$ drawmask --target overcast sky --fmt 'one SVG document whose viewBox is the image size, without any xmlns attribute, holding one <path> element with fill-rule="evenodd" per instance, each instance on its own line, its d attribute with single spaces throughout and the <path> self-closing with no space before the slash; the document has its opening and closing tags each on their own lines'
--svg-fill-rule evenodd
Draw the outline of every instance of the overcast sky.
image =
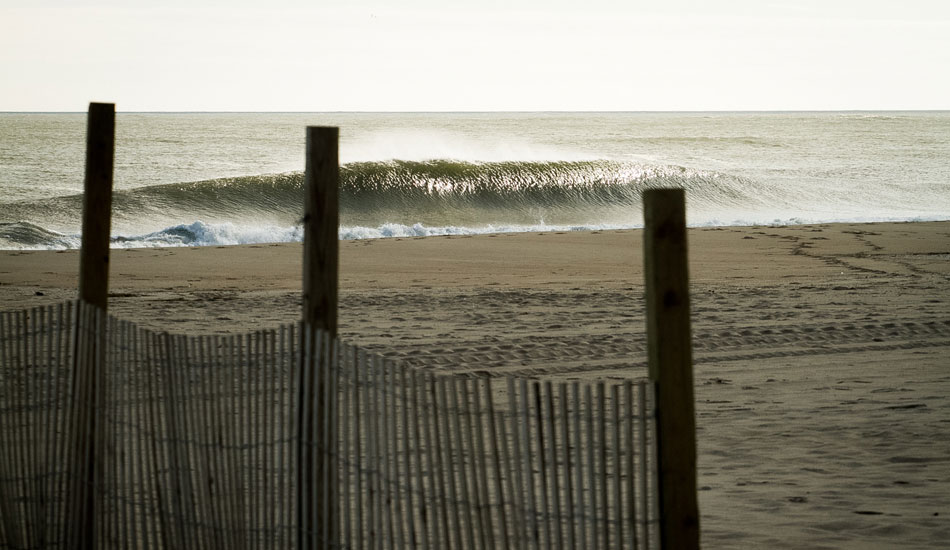
<svg viewBox="0 0 950 550">
<path fill-rule="evenodd" d="M 561 3 L 556 0 L 346 0 L 169 0 L 150 2 L 131 0 L 0 0 L 0 111 L 84 111 L 89 101 L 115 102 L 122 111 L 200 111 L 701 110 L 950 109 L 950 0 L 576 0 Z"/>
</svg>

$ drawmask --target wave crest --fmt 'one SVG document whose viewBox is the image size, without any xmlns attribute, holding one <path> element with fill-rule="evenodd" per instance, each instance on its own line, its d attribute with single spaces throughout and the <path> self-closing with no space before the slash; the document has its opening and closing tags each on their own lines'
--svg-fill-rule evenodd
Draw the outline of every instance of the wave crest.
<svg viewBox="0 0 950 550">
<path fill-rule="evenodd" d="M 397 160 L 378 162 L 354 162 L 340 166 L 341 225 L 350 227 L 383 228 L 387 223 L 402 227 L 482 228 L 546 225 L 569 226 L 628 225 L 639 222 L 642 191 L 655 187 L 684 187 L 692 205 L 714 209 L 748 206 L 757 201 L 751 182 L 725 174 L 679 167 L 604 160 L 592 161 L 471 162 L 452 160 L 410 161 Z M 142 235 L 163 232 L 156 241 L 202 242 L 201 227 L 191 227 L 194 219 L 221 228 L 230 223 L 243 227 L 294 227 L 300 222 L 303 201 L 304 175 L 298 172 L 159 185 L 116 191 L 113 198 L 113 227 L 116 233 Z M 82 202 L 80 194 L 39 201 L 7 203 L 1 216 L 11 223 L 29 219 L 32 230 L 21 224 L 16 231 L 8 228 L 7 242 L 49 242 L 54 238 L 34 234 L 43 227 L 78 228 Z M 217 235 L 207 241 L 244 242 Z"/>
</svg>

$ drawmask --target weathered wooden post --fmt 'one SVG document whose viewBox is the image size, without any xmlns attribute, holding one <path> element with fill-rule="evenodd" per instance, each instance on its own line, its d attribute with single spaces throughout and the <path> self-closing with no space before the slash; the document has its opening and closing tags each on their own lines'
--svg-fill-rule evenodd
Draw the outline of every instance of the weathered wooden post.
<svg viewBox="0 0 950 550">
<path fill-rule="evenodd" d="M 661 549 L 697 550 L 700 544 L 697 496 L 695 421 L 692 364 L 686 228 L 685 219 L 685 192 L 681 189 L 655 189 L 644 192 L 644 245 L 649 375 L 656 385 L 658 480 Z"/>
<path fill-rule="evenodd" d="M 324 330 L 331 337 L 336 336 L 337 326 L 339 212 L 338 205 L 339 164 L 338 155 L 338 127 L 307 127 L 306 147 L 303 289 L 303 318 L 306 327 Z M 331 492 L 334 485 L 324 453 L 330 443 L 324 415 L 328 414 L 325 373 L 312 371 L 323 362 L 312 357 L 318 354 L 311 348 L 311 357 L 305 357 L 302 366 L 312 370 L 302 376 L 299 425 L 301 432 L 298 468 L 298 503 L 299 549 L 329 548 L 336 520 L 334 516 L 336 496 Z"/>
<path fill-rule="evenodd" d="M 87 303 L 106 310 L 107 306 L 112 193 L 113 179 L 115 113 L 115 104 L 90 103 L 88 115 L 85 176 L 83 201 L 82 240 L 80 260 L 79 298 Z"/>
<path fill-rule="evenodd" d="M 115 104 L 91 103 L 88 110 L 86 157 L 83 203 L 82 244 L 80 255 L 79 298 L 85 303 L 81 306 L 74 340 L 74 365 L 72 423 L 70 444 L 72 479 L 69 491 L 69 525 L 72 547 L 89 550 L 97 545 L 96 526 L 98 522 L 96 507 L 97 455 L 99 431 L 97 409 L 102 400 L 101 383 L 105 366 L 105 313 L 107 306 L 111 217 L 111 200 L 113 180 Z"/>
</svg>

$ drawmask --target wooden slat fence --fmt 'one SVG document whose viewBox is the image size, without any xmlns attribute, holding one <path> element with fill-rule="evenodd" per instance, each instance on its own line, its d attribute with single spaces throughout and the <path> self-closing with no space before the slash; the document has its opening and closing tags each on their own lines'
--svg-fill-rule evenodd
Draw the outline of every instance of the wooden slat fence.
<svg viewBox="0 0 950 550">
<path fill-rule="evenodd" d="M 298 457 L 312 456 L 325 493 L 313 499 L 332 510 L 333 524 L 319 529 L 331 539 L 317 542 L 319 547 L 367 549 L 426 548 L 480 549 L 653 548 L 658 544 L 653 382 L 558 382 L 506 377 L 469 378 L 406 367 L 299 324 L 237 336 L 179 336 L 142 329 L 77 301 L 55 306 L 0 314 L 0 549 L 76 547 L 70 535 L 86 503 L 70 490 L 93 467 L 94 546 L 98 548 L 293 548 L 308 534 L 300 532 Z M 297 413 L 301 387 L 321 387 L 326 393 L 310 422 L 322 422 L 326 440 L 315 440 L 300 425 Z M 97 365 L 99 374 L 84 391 L 76 374 L 84 362 Z M 89 422 L 96 423 L 91 442 L 83 437 Z M 104 349 L 86 349 L 92 341 L 105 341 Z M 322 384 L 308 384 L 310 376 L 320 376 Z"/>
</svg>

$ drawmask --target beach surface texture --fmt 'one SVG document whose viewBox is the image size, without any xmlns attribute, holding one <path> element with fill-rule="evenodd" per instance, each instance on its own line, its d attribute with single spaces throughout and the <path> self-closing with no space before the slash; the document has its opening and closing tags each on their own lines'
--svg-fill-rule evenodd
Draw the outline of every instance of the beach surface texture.
<svg viewBox="0 0 950 550">
<path fill-rule="evenodd" d="M 950 222 L 696 228 L 689 231 L 702 541 L 706 548 L 946 548 L 950 527 Z M 642 378 L 646 373 L 641 231 L 617 230 L 341 241 L 340 332 L 344 339 L 416 366 L 442 371 L 490 376 L 512 373 L 550 380 Z M 300 318 L 301 244 L 285 243 L 219 247 L 112 250 L 109 312 L 148 328 L 186 334 L 240 333 L 271 327 Z M 0 301 L 6 311 L 54 303 L 76 297 L 78 251 L 0 251 Z"/>
</svg>

